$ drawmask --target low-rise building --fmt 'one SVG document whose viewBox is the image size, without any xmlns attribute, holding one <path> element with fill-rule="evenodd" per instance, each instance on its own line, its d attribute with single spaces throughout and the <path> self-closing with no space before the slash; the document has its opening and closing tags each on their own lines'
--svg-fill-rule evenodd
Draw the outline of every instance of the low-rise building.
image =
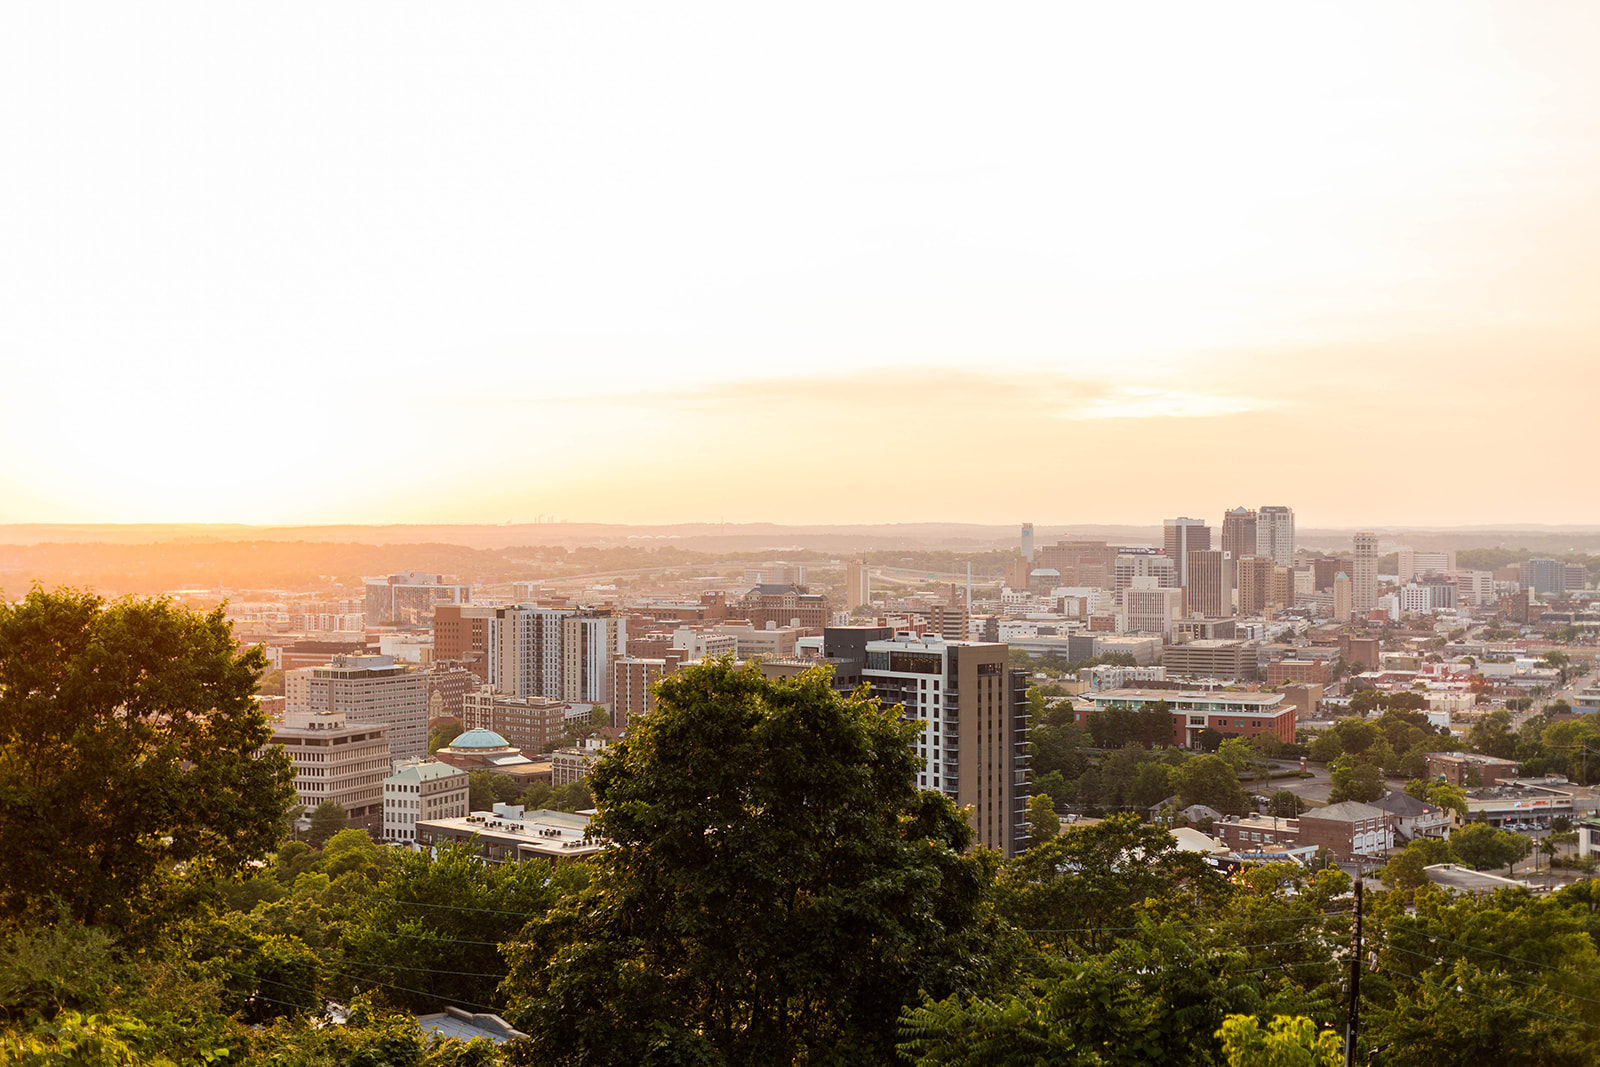
<svg viewBox="0 0 1600 1067">
<path fill-rule="evenodd" d="M 585 815 L 544 810 L 527 812 L 518 805 L 496 804 L 491 812 L 474 812 L 465 816 L 417 821 L 417 843 L 424 846 L 464 845 L 485 862 L 496 865 L 514 862 L 542 861 L 555 865 L 576 861 L 596 854 L 602 846 L 588 834 L 589 817 Z"/>
<path fill-rule="evenodd" d="M 1396 817 L 1396 831 L 1399 842 L 1405 844 L 1418 839 L 1444 839 L 1448 837 L 1455 821 L 1453 813 L 1434 805 L 1428 804 L 1400 791 L 1391 791 L 1384 797 L 1373 802 L 1373 806 L 1389 812 Z"/>
<path fill-rule="evenodd" d="M 595 745 L 582 748 L 561 748 L 551 754 L 552 777 L 551 784 L 556 787 L 582 781 L 605 751 L 605 745 Z"/>
<path fill-rule="evenodd" d="M 467 771 L 437 761 L 412 758 L 394 761 L 394 771 L 383 783 L 384 799 L 382 841 L 409 843 L 416 839 L 416 824 L 418 820 L 463 816 L 469 814 L 469 775 Z"/>
<path fill-rule="evenodd" d="M 1246 642 L 1237 640 L 1202 640 L 1167 647 L 1163 654 L 1163 664 L 1171 678 L 1212 678 L 1236 680 L 1254 675 L 1257 669 L 1256 647 Z"/>
<path fill-rule="evenodd" d="M 433 755 L 436 760 L 467 771 L 484 770 L 508 776 L 523 788 L 536 782 L 550 782 L 551 765 L 533 761 L 496 732 L 480 728 L 463 732 L 450 745 L 439 748 Z"/>
<path fill-rule="evenodd" d="M 1553 783 L 1547 780 L 1512 781 L 1471 789 L 1467 793 L 1469 817 L 1498 828 L 1511 829 L 1548 829 L 1555 817 L 1572 818 L 1576 813 L 1572 788 L 1564 782 Z"/>
<path fill-rule="evenodd" d="M 484 688 L 464 694 L 462 705 L 462 726 L 468 730 L 486 730 L 498 735 L 525 755 L 549 751 L 557 745 L 564 735 L 568 705 L 564 700 L 535 695 L 512 697 Z"/>
<path fill-rule="evenodd" d="M 1394 814 L 1376 806 L 1353 801 L 1306 810 L 1299 817 L 1300 844 L 1324 847 L 1338 860 L 1349 860 L 1359 856 L 1367 857 L 1380 856 L 1395 847 L 1397 818 Z"/>
<path fill-rule="evenodd" d="M 1293 743 L 1297 719 L 1296 710 L 1280 693 L 1209 692 L 1120 689 L 1086 695 L 1088 704 L 1075 710 L 1075 719 L 1080 726 L 1087 726 L 1090 717 L 1115 706 L 1141 710 L 1164 702 L 1173 719 L 1172 745 L 1193 749 L 1199 746 L 1198 735 L 1208 728 L 1226 736 L 1252 737 L 1266 734 L 1286 743 Z"/>
<path fill-rule="evenodd" d="M 1272 850 L 1294 849 L 1301 846 L 1299 820 L 1254 814 L 1242 817 L 1230 817 L 1213 824 L 1212 835 L 1221 841 L 1234 853 L 1246 858 Z"/>
<path fill-rule="evenodd" d="M 1458 787 L 1492 786 L 1515 779 L 1520 771 L 1520 764 L 1515 761 L 1475 753 L 1457 752 L 1430 752 L 1424 754 L 1427 777 L 1438 777 Z"/>
</svg>

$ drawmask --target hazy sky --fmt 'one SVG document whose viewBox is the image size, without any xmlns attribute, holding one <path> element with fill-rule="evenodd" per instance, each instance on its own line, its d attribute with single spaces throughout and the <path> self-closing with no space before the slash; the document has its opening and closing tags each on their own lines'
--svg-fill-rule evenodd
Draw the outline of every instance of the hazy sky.
<svg viewBox="0 0 1600 1067">
<path fill-rule="evenodd" d="M 0 521 L 406 522 L 576 520 L 1143 522 L 1263 503 L 1291 504 L 1304 524 L 1600 522 L 1592 442 L 1600 364 L 1600 9 L 1594 4 L 1045 5 L 386 3 L 14 5 L 0 36 Z"/>
</svg>

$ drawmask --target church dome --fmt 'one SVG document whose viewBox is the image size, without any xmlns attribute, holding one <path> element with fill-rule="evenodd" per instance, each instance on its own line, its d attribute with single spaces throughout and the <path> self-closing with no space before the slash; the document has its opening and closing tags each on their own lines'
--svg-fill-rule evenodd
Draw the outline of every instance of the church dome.
<svg viewBox="0 0 1600 1067">
<path fill-rule="evenodd" d="M 509 742 L 501 735 L 488 729 L 477 728 L 465 732 L 452 741 L 448 747 L 453 751 L 499 749 L 510 748 Z"/>
</svg>

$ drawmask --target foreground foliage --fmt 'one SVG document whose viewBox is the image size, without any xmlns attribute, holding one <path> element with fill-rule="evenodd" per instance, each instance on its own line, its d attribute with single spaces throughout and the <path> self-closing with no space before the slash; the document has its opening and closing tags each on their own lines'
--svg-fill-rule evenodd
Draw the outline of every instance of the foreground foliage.
<svg viewBox="0 0 1600 1067">
<path fill-rule="evenodd" d="M 914 759 L 900 715 L 863 698 L 838 696 L 820 672 L 781 682 L 723 660 L 679 672 L 660 686 L 657 709 L 594 771 L 590 782 L 601 812 L 594 826 L 612 845 L 595 859 L 592 886 L 531 926 L 513 955 L 511 1019 L 533 1035 L 526 1061 L 568 1064 L 643 1062 L 767 1063 L 882 1062 L 893 1057 L 895 1018 L 921 988 L 943 994 L 980 987 L 1003 965 L 1005 940 L 985 900 L 996 862 L 993 852 L 966 853 L 972 831 L 946 797 L 914 788 Z"/>
<path fill-rule="evenodd" d="M 253 698 L 265 660 L 258 648 L 239 654 L 221 608 L 204 617 L 163 600 L 105 602 L 93 594 L 34 590 L 19 604 L 0 603 L 0 841 L 0 913 L 44 918 L 62 911 L 82 921 L 125 920 L 159 909 L 162 877 L 176 864 L 221 873 L 235 872 L 272 849 L 292 795 L 288 759 L 278 750 L 260 751 L 271 738 L 270 725 Z"/>
</svg>

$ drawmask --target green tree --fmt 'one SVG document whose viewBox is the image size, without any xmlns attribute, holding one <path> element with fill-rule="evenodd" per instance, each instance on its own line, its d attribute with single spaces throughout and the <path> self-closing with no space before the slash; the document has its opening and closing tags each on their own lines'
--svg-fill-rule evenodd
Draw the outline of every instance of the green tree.
<svg viewBox="0 0 1600 1067">
<path fill-rule="evenodd" d="M 1226 892 L 1225 882 L 1196 854 L 1179 849 L 1175 838 L 1164 828 L 1144 824 L 1130 812 L 1109 817 L 1094 825 L 1071 827 L 1006 864 L 996 885 L 997 903 L 1003 916 L 1022 930 L 1038 931 L 1033 938 L 1041 947 L 1101 952 L 1118 938 L 1117 931 L 1133 927 L 1137 909 L 1162 905 L 1176 909 Z"/>
<path fill-rule="evenodd" d="M 1509 759 L 1514 757 L 1517 738 L 1511 731 L 1511 717 L 1509 712 L 1503 709 L 1496 709 L 1481 716 L 1468 733 L 1468 741 L 1472 749 L 1479 753 L 1498 758 Z"/>
<path fill-rule="evenodd" d="M 770 1063 L 822 1060 L 887 1063 L 893 1056 L 896 1016 L 922 989 L 939 998 L 962 988 L 984 988 L 1005 934 L 985 915 L 994 852 L 967 853 L 973 831 L 946 797 L 914 788 L 913 726 L 874 701 L 836 694 L 821 671 L 775 681 L 725 658 L 682 670 L 659 684 L 657 708 L 599 762 L 589 779 L 599 810 L 592 829 L 610 845 L 594 859 L 591 887 L 531 924 L 512 951 L 509 1018 L 529 1033 L 529 1056 L 553 1064 L 641 1062 Z"/>
<path fill-rule="evenodd" d="M 1472 823 L 1456 831 L 1451 837 L 1450 846 L 1461 862 L 1478 870 L 1493 869 L 1509 866 L 1525 857 L 1531 849 L 1531 841 L 1525 836 L 1497 830 L 1484 823 Z"/>
<path fill-rule="evenodd" d="M 310 825 L 307 835 L 307 840 L 313 848 L 321 848 L 336 835 L 348 828 L 349 824 L 347 811 L 341 803 L 333 800 L 325 800 L 320 803 L 310 816 Z"/>
<path fill-rule="evenodd" d="M 485 769 L 474 769 L 469 772 L 469 809 L 474 812 L 491 810 L 496 799 L 492 786 L 493 773 Z"/>
<path fill-rule="evenodd" d="M 1464 822 L 1469 816 L 1469 807 L 1465 792 L 1459 788 L 1444 782 L 1436 782 L 1429 790 L 1425 799 L 1430 803 L 1444 810 L 1455 812 Z"/>
<path fill-rule="evenodd" d="M 1319 1030 L 1314 1021 L 1303 1016 L 1290 1017 L 1277 1014 L 1264 1030 L 1254 1016 L 1229 1015 L 1216 1035 L 1221 1039 L 1229 1067 L 1340 1067 L 1344 1060 L 1342 1039 L 1330 1030 Z"/>
<path fill-rule="evenodd" d="M 1381 877 L 1384 884 L 1403 891 L 1414 890 L 1428 883 L 1425 867 L 1437 864 L 1451 862 L 1455 857 L 1448 841 L 1424 838 L 1412 842 L 1401 852 L 1391 857 L 1383 869 Z"/>
<path fill-rule="evenodd" d="M 447 719 L 430 726 L 428 742 L 428 751 L 430 755 L 434 753 L 440 748 L 447 747 L 464 731 L 461 723 L 454 719 Z"/>
<path fill-rule="evenodd" d="M 1365 762 L 1357 762 L 1349 756 L 1342 756 L 1330 766 L 1332 786 L 1329 803 L 1340 803 L 1346 801 L 1370 802 L 1381 798 L 1386 790 L 1381 767 Z"/>
<path fill-rule="evenodd" d="M 484 865 L 466 848 L 443 848 L 435 855 L 427 851 L 399 854 L 370 893 L 358 897 L 341 939 L 347 982 L 364 988 L 380 983 L 388 987 L 388 1000 L 418 1013 L 442 1010 L 449 1004 L 476 1006 L 476 1010 L 502 1010 L 505 1004 L 497 988 L 507 965 L 501 945 L 513 941 L 528 918 L 545 913 L 556 901 L 562 888 L 577 890 L 587 879 L 587 868 L 581 866 L 553 869 L 541 864 Z"/>
<path fill-rule="evenodd" d="M 1248 802 L 1232 767 L 1221 756 L 1203 755 L 1186 761 L 1173 771 L 1172 782 L 1184 806 L 1199 804 L 1211 807 L 1225 814 L 1240 814 L 1247 808 Z"/>
<path fill-rule="evenodd" d="M 1252 984 L 1238 981 L 1239 955 L 1211 948 L 1173 931 L 1147 925 L 1103 956 L 1049 964 L 1049 973 L 1031 987 L 1000 999 L 951 997 L 937 1003 L 930 999 L 903 1014 L 901 1054 L 918 1067 L 989 1065 L 1117 1064 L 1132 1067 L 1207 1067 L 1220 1061 L 1219 1029 L 1230 1013 L 1255 1013 L 1262 1003 Z"/>
<path fill-rule="evenodd" d="M 105 602 L 93 594 L 35 589 L 18 604 L 0 603 L 0 840 L 0 912 L 15 916 L 66 913 L 87 920 L 126 918 L 154 906 L 148 895 L 158 877 L 177 864 L 230 877 L 273 850 L 292 797 L 290 762 L 270 744 L 271 728 L 254 697 L 265 661 L 259 647 L 240 654 L 222 609 L 201 616 L 164 600 Z"/>
<path fill-rule="evenodd" d="M 1060 823 L 1053 801 L 1048 794 L 1038 793 L 1031 798 L 1028 808 L 1028 821 L 1030 841 L 1036 845 L 1057 835 L 1060 831 Z"/>
<path fill-rule="evenodd" d="M 1289 790 L 1278 790 L 1271 796 L 1268 806 L 1268 814 L 1282 818 L 1295 818 L 1306 810 L 1307 804 L 1301 797 Z"/>
</svg>

